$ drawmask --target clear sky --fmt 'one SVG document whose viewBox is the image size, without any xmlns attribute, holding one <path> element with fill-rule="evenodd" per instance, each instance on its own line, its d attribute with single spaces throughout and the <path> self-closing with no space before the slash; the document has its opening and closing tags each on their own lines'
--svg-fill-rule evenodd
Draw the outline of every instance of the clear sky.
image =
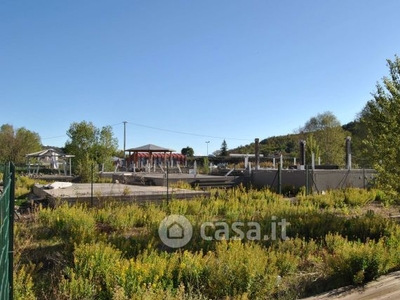
<svg viewBox="0 0 400 300">
<path fill-rule="evenodd" d="M 157 0 L 89 0 L 81 1 L 3 0 L 0 5 L 0 124 L 10 124 L 17 128 L 24 127 L 39 134 L 44 145 L 63 146 L 67 139 L 66 133 L 73 122 L 91 121 L 98 129 L 110 124 L 122 150 L 124 145 L 124 121 L 126 121 L 126 149 L 151 144 L 174 149 L 178 152 L 186 146 L 192 147 L 197 155 L 209 154 L 220 148 L 225 138 L 229 150 L 253 142 L 255 138 L 264 138 L 292 133 L 312 117 L 329 110 L 344 124 L 352 121 L 370 99 L 376 85 L 389 72 L 385 61 L 400 53 L 400 1 L 396 0 L 278 0 Z"/>
</svg>

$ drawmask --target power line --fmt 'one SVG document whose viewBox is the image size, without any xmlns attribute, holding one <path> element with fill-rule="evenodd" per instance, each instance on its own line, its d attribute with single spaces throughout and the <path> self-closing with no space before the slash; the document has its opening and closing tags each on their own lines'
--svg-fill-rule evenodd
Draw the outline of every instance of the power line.
<svg viewBox="0 0 400 300">
<path fill-rule="evenodd" d="M 41 140 L 52 139 L 59 138 L 68 137 L 68 135 L 66 134 L 62 135 L 47 137 L 41 137 Z M 114 126 L 123 124 L 125 122 L 119 122 L 121 123 L 118 123 L 114 124 L 108 126 L 113 127 L 114 127 Z"/>
<path fill-rule="evenodd" d="M 65 137 L 68 135 L 61 135 L 59 136 L 55 136 L 49 137 L 41 138 L 42 140 L 45 139 L 52 139 Z"/>
<path fill-rule="evenodd" d="M 168 132 L 178 134 L 208 138 L 212 138 L 226 140 L 248 141 L 252 142 L 254 140 L 250 139 L 247 139 L 230 137 L 212 136 L 214 135 L 199 134 L 187 132 L 173 130 L 146 125 L 136 123 L 127 121 L 123 121 L 123 122 L 116 123 L 108 126 L 112 127 L 122 125 L 124 125 L 124 136 L 125 138 L 126 130 L 126 124 L 129 124 L 140 127 L 147 128 L 160 131 Z M 68 136 L 65 134 L 63 135 L 41 138 L 43 140 L 48 139 L 52 139 L 66 137 Z"/>
<path fill-rule="evenodd" d="M 247 139 L 228 137 L 224 137 L 208 135 L 192 133 L 185 132 L 172 130 L 162 128 L 146 125 L 130 122 L 126 122 L 129 124 L 130 124 L 141 127 L 157 130 L 161 131 L 174 133 L 179 134 L 194 136 L 201 137 L 209 138 L 224 139 L 234 140 L 245 141 L 252 141 L 251 139 Z"/>
</svg>

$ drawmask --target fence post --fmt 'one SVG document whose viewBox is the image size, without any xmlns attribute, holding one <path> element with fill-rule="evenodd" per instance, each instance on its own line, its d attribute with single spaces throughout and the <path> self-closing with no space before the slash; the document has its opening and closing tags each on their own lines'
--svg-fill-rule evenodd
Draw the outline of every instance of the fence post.
<svg viewBox="0 0 400 300">
<path fill-rule="evenodd" d="M 9 251 L 8 255 L 9 263 L 9 299 L 13 299 L 13 270 L 14 262 L 13 258 L 14 254 L 14 222 L 15 190 L 15 166 L 11 161 L 9 164 L 9 177 L 10 183 L 9 190 L 10 188 L 9 205 Z"/>
<path fill-rule="evenodd" d="M 282 194 L 282 171 L 281 164 L 279 164 L 278 167 L 278 194 Z"/>
<path fill-rule="evenodd" d="M 309 193 L 309 176 L 308 178 L 309 174 L 309 167 L 306 163 L 305 173 L 306 187 L 306 195 L 310 194 Z"/>
</svg>

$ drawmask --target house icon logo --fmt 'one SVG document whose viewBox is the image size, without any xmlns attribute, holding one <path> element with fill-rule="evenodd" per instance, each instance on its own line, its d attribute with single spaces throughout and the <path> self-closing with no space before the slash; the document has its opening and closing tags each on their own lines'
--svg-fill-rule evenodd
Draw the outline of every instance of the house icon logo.
<svg viewBox="0 0 400 300">
<path fill-rule="evenodd" d="M 190 240 L 192 236 L 193 230 L 192 226 L 188 219 L 183 216 L 179 215 L 170 215 L 163 219 L 160 224 L 158 232 L 160 238 L 165 245 L 171 248 L 179 248 L 185 246 Z"/>
<path fill-rule="evenodd" d="M 174 222 L 173 224 L 169 225 L 169 226 L 167 230 L 167 235 L 169 239 L 180 239 L 184 238 L 184 229 L 180 223 Z"/>
</svg>

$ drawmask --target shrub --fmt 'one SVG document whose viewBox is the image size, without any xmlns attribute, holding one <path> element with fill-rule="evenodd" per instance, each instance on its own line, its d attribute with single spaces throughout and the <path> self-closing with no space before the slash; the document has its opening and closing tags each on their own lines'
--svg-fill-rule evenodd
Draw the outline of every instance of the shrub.
<svg viewBox="0 0 400 300">
<path fill-rule="evenodd" d="M 260 246 L 254 243 L 243 243 L 239 241 L 221 241 L 216 247 L 215 253 L 209 252 L 206 258 L 208 262 L 209 274 L 204 292 L 210 298 L 236 297 L 246 294 L 251 299 L 257 299 L 266 298 L 273 293 L 277 286 L 277 279 L 280 271 L 277 266 L 277 258 L 278 254 L 273 251 L 266 251 Z"/>
<path fill-rule="evenodd" d="M 109 245 L 101 243 L 95 244 L 86 244 L 76 245 L 74 253 L 74 266 L 66 270 L 67 279 L 63 279 L 60 284 L 61 294 L 69 299 L 111 299 L 112 294 L 118 280 L 116 274 L 124 270 L 119 264 L 122 254 L 121 252 Z"/>
<path fill-rule="evenodd" d="M 365 189 L 357 188 L 348 188 L 343 191 L 344 197 L 344 203 L 348 204 L 348 205 L 353 207 L 358 206 L 363 206 L 369 203 L 374 200 L 375 200 L 375 193 L 372 192 Z"/>
<path fill-rule="evenodd" d="M 297 195 L 302 202 L 307 200 L 317 205 L 321 208 L 342 208 L 346 206 L 354 207 L 358 207 L 363 206 L 375 199 L 375 194 L 373 191 L 369 191 L 365 189 L 355 188 L 349 188 L 342 190 L 343 189 L 335 190 L 329 190 L 322 194 L 317 194 L 307 195 L 303 194 Z"/>
<path fill-rule="evenodd" d="M 304 296 L 310 291 L 315 292 L 350 284 L 362 284 L 400 266 L 400 225 L 371 211 L 362 216 L 360 207 L 377 198 L 374 191 L 360 191 L 356 190 L 332 191 L 324 195 L 299 196 L 299 201 L 290 201 L 265 189 L 259 191 L 242 187 L 233 189 L 210 190 L 212 197 L 195 199 L 189 201 L 173 199 L 170 203 L 138 205 L 105 202 L 101 207 L 90 208 L 80 205 L 70 207 L 66 204 L 52 209 L 42 209 L 34 213 L 30 223 L 22 221 L 15 226 L 16 263 L 23 267 L 20 276 L 27 283 L 25 287 L 19 287 L 21 295 L 29 299 L 32 290 L 36 291 L 36 297 L 42 299 L 168 299 L 292 299 Z M 290 223 L 287 228 L 288 241 L 278 240 L 259 241 L 238 240 L 206 241 L 200 237 L 200 227 L 203 222 L 226 221 L 229 225 L 236 221 L 259 223 L 263 234 L 270 235 L 273 216 L 279 231 L 278 221 L 284 218 Z M 193 227 L 193 238 L 183 249 L 169 249 L 162 244 L 158 236 L 159 224 L 164 217 L 172 213 L 186 215 Z M 62 262 L 55 266 L 47 265 L 41 269 L 31 267 L 42 259 L 46 261 L 58 257 Z M 54 251 L 54 255 L 36 255 L 42 251 Z M 213 235 L 216 229 L 211 226 L 207 235 Z M 44 283 L 51 285 L 48 289 L 41 290 Z M 229 228 L 232 238 L 234 232 Z"/>
<path fill-rule="evenodd" d="M 376 189 L 371 191 L 375 193 L 375 200 L 379 202 L 384 204 L 386 206 L 390 205 L 396 202 L 396 197 L 397 195 L 392 192 L 386 192 L 382 190 Z"/>
<path fill-rule="evenodd" d="M 13 276 L 14 280 L 13 286 L 14 300 L 35 300 L 37 299 L 33 291 L 34 285 L 32 277 L 32 274 L 34 270 L 34 265 L 20 265 L 16 270 L 15 268 Z"/>
<path fill-rule="evenodd" d="M 97 209 L 93 212 L 95 220 L 100 224 L 111 226 L 110 227 L 111 230 L 123 231 L 135 228 L 144 226 L 143 218 L 144 212 L 142 208 L 135 204 L 128 204 L 130 205 L 123 204 L 119 204 L 111 203 L 102 208 Z"/>
<path fill-rule="evenodd" d="M 327 259 L 328 272 L 337 286 L 341 286 L 351 284 L 362 284 L 377 278 L 379 276 L 387 272 L 390 267 L 390 254 L 384 244 L 383 240 L 376 242 L 371 240 L 364 243 L 356 241 L 347 241 L 347 239 L 336 234 L 330 234 L 325 237 L 326 243 L 332 254 Z"/>
<path fill-rule="evenodd" d="M 347 219 L 344 224 L 344 228 L 339 231 L 342 235 L 346 236 L 351 240 L 358 240 L 364 242 L 368 241 L 369 239 L 377 241 L 383 236 L 388 236 L 396 227 L 395 223 L 388 219 L 380 215 L 374 213 L 371 211 L 361 216 L 357 216 Z"/>
<path fill-rule="evenodd" d="M 39 221 L 42 227 L 53 237 L 55 236 L 61 239 L 71 246 L 75 243 L 88 242 L 95 240 L 97 236 L 95 233 L 95 220 L 86 207 L 79 205 L 69 207 L 66 203 L 53 210 L 48 208 L 40 210 L 39 215 Z"/>
<path fill-rule="evenodd" d="M 36 182 L 37 180 L 24 176 L 20 176 L 18 175 L 16 176 L 15 191 L 15 197 L 18 199 L 24 197 L 26 197 L 31 191 L 33 186 Z"/>
</svg>

